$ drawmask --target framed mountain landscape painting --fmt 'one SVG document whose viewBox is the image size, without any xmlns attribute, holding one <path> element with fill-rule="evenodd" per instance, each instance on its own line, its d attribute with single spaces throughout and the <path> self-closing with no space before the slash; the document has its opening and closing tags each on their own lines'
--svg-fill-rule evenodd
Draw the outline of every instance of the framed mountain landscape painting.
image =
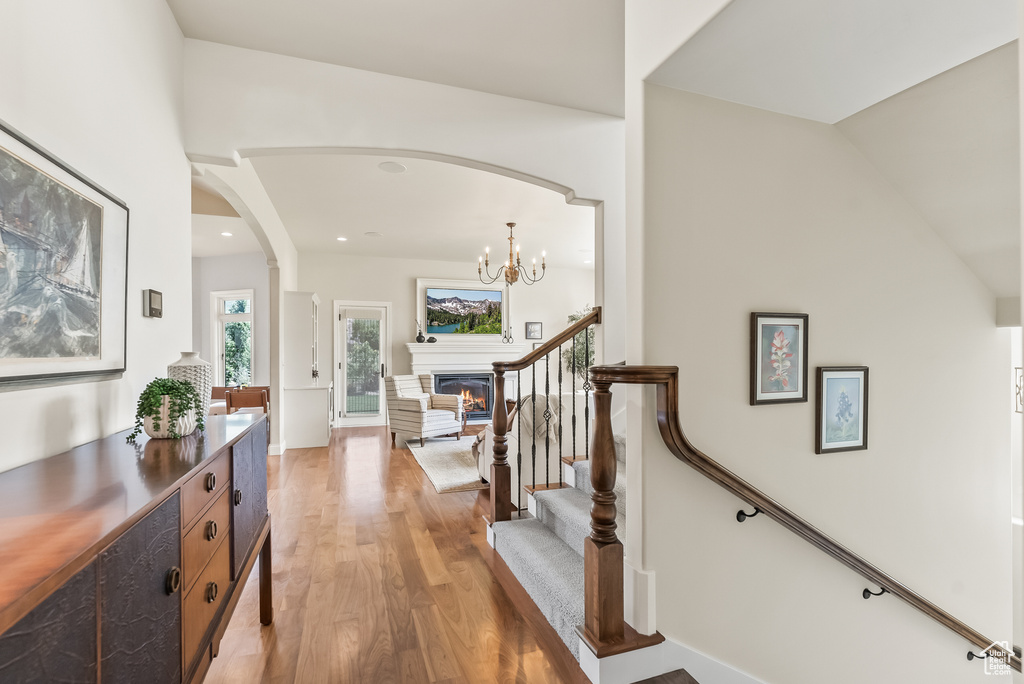
<svg viewBox="0 0 1024 684">
<path fill-rule="evenodd" d="M 807 388 L 808 314 L 753 312 L 751 316 L 751 362 L 750 405 L 778 403 L 804 402 L 808 401 Z"/>
<path fill-rule="evenodd" d="M 128 209 L 124 203 L 20 134 L 0 124 L 0 383 L 44 382 L 51 379 L 116 374 L 124 372 L 126 352 L 126 296 Z"/>
<path fill-rule="evenodd" d="M 849 366 L 845 367 L 821 367 L 817 368 L 816 429 L 816 454 L 825 453 L 867 449 L 868 411 L 868 368 L 864 366 Z"/>
<path fill-rule="evenodd" d="M 476 287 L 471 281 L 439 280 L 418 279 L 418 322 L 422 323 L 425 334 L 433 336 L 445 336 L 449 338 L 491 339 L 502 336 L 506 305 L 501 287 Z"/>
</svg>

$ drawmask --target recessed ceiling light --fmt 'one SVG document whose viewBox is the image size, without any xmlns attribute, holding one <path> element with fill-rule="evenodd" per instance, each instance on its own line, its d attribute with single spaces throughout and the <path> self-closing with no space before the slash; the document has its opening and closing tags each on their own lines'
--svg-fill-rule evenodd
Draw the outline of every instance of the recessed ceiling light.
<svg viewBox="0 0 1024 684">
<path fill-rule="evenodd" d="M 583 263 L 586 264 L 590 264 L 593 262 L 590 260 L 584 260 Z"/>
<path fill-rule="evenodd" d="M 230 232 L 222 232 L 221 235 L 227 237 L 231 237 L 233 234 Z"/>
<path fill-rule="evenodd" d="M 396 174 L 406 172 L 407 167 L 399 163 L 391 161 L 387 161 L 379 164 L 378 167 L 384 172 Z"/>
<path fill-rule="evenodd" d="M 364 233 L 365 236 L 379 238 L 383 237 L 383 234 L 379 232 L 373 231 L 368 232 Z"/>
<path fill-rule="evenodd" d="M 347 238 L 345 237 L 339 237 L 338 236 L 337 241 L 343 241 L 341 242 L 347 241 Z"/>
</svg>

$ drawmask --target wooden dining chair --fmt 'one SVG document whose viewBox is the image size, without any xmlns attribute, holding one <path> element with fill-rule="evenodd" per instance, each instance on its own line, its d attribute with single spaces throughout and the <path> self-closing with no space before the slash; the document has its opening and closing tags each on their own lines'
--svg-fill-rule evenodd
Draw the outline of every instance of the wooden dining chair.
<svg viewBox="0 0 1024 684">
<path fill-rule="evenodd" d="M 215 386 L 211 388 L 211 400 L 210 404 L 209 415 L 222 415 L 227 413 L 226 402 L 226 392 L 232 388 L 224 386 Z"/>
<path fill-rule="evenodd" d="M 249 388 L 229 389 L 226 393 L 227 415 L 239 412 L 254 413 L 264 412 L 268 418 L 267 435 L 268 445 L 270 441 L 270 420 L 269 387 L 247 387 Z"/>
<path fill-rule="evenodd" d="M 260 412 L 269 413 L 269 399 L 267 390 L 262 388 L 242 388 L 228 390 L 225 394 L 228 415 L 241 411 L 244 412 Z"/>
</svg>

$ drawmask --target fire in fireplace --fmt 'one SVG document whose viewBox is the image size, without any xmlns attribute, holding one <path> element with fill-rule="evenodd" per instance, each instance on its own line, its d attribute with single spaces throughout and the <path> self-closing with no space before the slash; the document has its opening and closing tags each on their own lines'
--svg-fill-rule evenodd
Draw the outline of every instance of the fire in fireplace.
<svg viewBox="0 0 1024 684">
<path fill-rule="evenodd" d="M 441 394 L 462 395 L 464 410 L 470 420 L 491 418 L 491 407 L 493 399 L 493 376 L 489 374 L 435 374 L 434 379 L 435 392 Z"/>
</svg>

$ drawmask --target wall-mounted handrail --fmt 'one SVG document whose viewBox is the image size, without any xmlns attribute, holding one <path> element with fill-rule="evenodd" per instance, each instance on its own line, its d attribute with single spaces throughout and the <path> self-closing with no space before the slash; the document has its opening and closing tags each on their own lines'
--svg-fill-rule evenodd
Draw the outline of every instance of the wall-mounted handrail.
<svg viewBox="0 0 1024 684">
<path fill-rule="evenodd" d="M 813 526 L 694 447 L 684 435 L 679 418 L 678 366 L 624 366 L 591 366 L 590 377 L 598 391 L 615 383 L 655 385 L 657 394 L 657 414 L 660 433 L 667 447 L 679 459 L 769 517 L 867 579 L 954 632 L 972 644 L 992 654 L 997 654 L 1016 670 L 1021 672 L 1021 659 L 1016 654 L 1006 651 L 993 641 L 924 598 Z M 607 457 L 608 448 L 597 443 L 600 422 L 611 420 L 599 411 L 596 419 L 595 430 L 594 469 L 599 457 Z M 606 536 L 606 515 L 595 516 L 592 539 L 601 540 Z M 600 431 L 607 434 L 602 441 L 610 438 L 610 429 Z M 587 602 L 586 611 L 598 611 Z"/>
<path fill-rule="evenodd" d="M 564 342 L 572 342 L 575 355 L 575 337 L 591 326 L 601 323 L 601 307 L 595 307 L 580 319 L 519 360 L 495 362 L 492 365 L 495 377 L 494 388 L 495 396 L 492 413 L 493 449 L 490 484 L 490 522 L 510 520 L 512 510 L 511 469 L 508 459 L 507 433 L 510 421 L 505 390 L 506 371 L 518 372 L 530 367 L 536 374 L 536 364 L 544 360 L 544 418 L 549 427 L 554 416 L 549 404 L 550 380 L 549 354 L 555 353 L 558 365 L 556 379 L 560 400 L 562 381 L 562 360 L 559 351 Z M 544 446 L 545 486 L 550 485 L 550 430 L 546 430 Z M 530 409 L 537 420 L 537 381 L 534 376 L 531 387 Z M 531 434 L 534 481 L 537 485 L 537 473 L 535 463 L 537 452 L 536 436 Z M 520 382 L 516 382 L 516 406 L 521 415 L 524 409 Z M 557 417 L 559 454 L 562 446 L 561 405 L 559 400 Z M 575 452 L 575 373 L 573 379 L 573 393 L 572 430 Z M 589 405 L 584 397 L 585 426 L 589 424 Z M 584 359 L 589 357 L 589 337 L 585 337 L 587 349 L 582 351 Z M 556 464 L 560 486 L 561 482 L 561 461 Z M 589 392 L 589 382 L 584 382 L 584 389 Z M 523 457 L 520 452 L 517 456 L 517 462 Z M 521 420 L 516 423 L 521 426 Z"/>
</svg>

